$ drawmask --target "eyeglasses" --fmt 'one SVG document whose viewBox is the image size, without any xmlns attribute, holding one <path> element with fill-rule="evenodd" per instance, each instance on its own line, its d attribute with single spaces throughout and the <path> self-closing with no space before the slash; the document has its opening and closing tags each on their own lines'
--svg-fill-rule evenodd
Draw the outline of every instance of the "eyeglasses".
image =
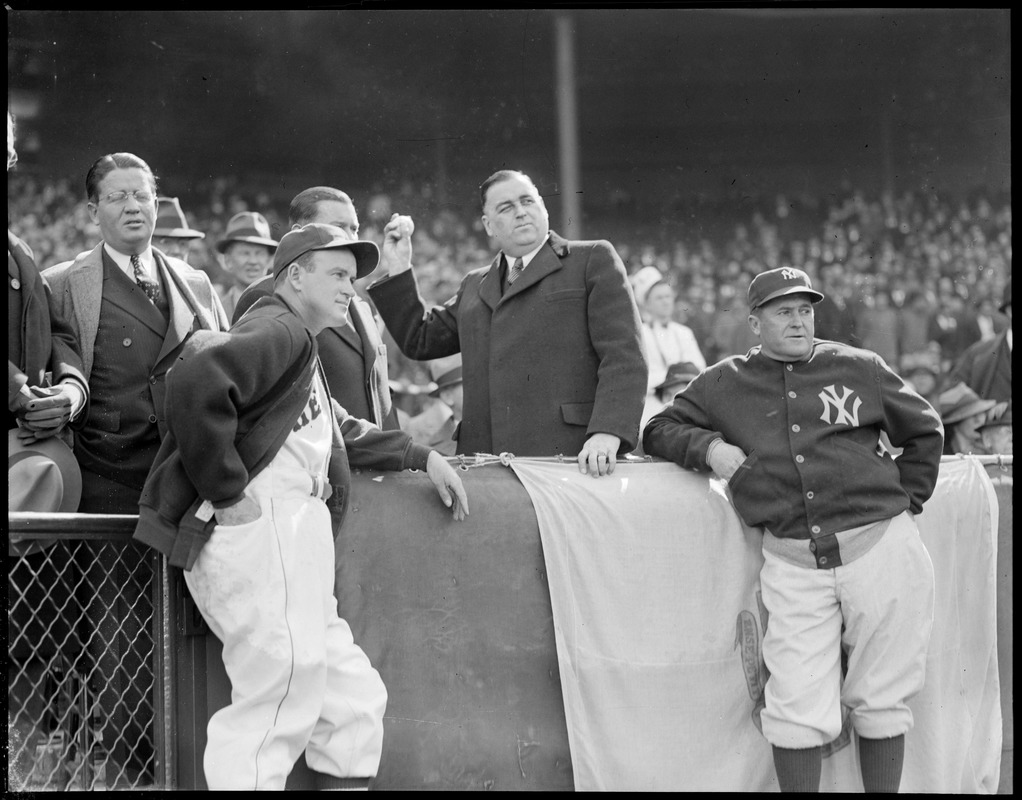
<svg viewBox="0 0 1022 800">
<path fill-rule="evenodd" d="M 129 192 L 125 191 L 116 191 L 106 194 L 102 199 L 112 204 L 121 204 L 126 202 L 128 197 L 131 196 L 140 204 L 146 204 L 153 201 L 154 196 L 148 189 L 140 189 Z"/>
</svg>

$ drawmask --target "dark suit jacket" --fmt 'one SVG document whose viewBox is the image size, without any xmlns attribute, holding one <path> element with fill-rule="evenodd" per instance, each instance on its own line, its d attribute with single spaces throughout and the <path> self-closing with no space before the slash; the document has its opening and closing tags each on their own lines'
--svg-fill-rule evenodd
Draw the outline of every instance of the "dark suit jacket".
<svg viewBox="0 0 1022 800">
<path fill-rule="evenodd" d="M 982 398 L 1002 402 L 1011 400 L 1011 357 L 1012 353 L 1007 344 L 1007 328 L 992 339 L 975 343 L 964 352 L 950 374 L 949 385 L 962 380 Z"/>
<path fill-rule="evenodd" d="M 323 329 L 317 337 L 320 357 L 332 397 L 352 416 L 368 420 L 385 430 L 395 430 L 399 427 L 389 388 L 387 352 L 369 304 L 356 296 L 349 305 L 349 326 Z M 234 325 L 258 298 L 273 294 L 273 276 L 267 276 L 249 286 L 238 300 L 232 319 Z"/>
<path fill-rule="evenodd" d="M 464 387 L 463 417 L 459 431 L 458 453 L 512 453 L 519 456 L 577 455 L 588 436 L 601 431 L 621 438 L 621 453 L 632 450 L 637 442 L 648 372 L 642 341 L 640 318 L 624 266 L 613 247 L 607 241 L 566 241 L 554 232 L 512 287 L 502 296 L 500 254 L 489 266 L 466 274 L 456 296 L 441 307 L 428 308 L 419 294 L 411 271 L 381 280 L 368 291 L 403 353 L 421 361 L 462 352 Z"/>
<path fill-rule="evenodd" d="M 74 379 L 82 388 L 86 401 L 86 410 L 78 417 L 79 421 L 86 416 L 88 405 L 88 386 L 84 373 L 79 343 L 70 326 L 51 306 L 49 288 L 37 269 L 30 248 L 9 231 L 8 237 L 9 307 L 9 406 L 23 385 L 44 386 L 46 372 L 52 372 L 51 381 L 55 384 L 66 378 Z M 9 429 L 16 426 L 14 415 L 9 413 Z"/>
</svg>

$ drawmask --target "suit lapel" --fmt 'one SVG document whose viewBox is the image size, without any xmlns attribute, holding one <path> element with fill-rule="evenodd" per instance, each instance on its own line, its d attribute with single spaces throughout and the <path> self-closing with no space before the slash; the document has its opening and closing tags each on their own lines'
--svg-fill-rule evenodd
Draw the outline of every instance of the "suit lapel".
<svg viewBox="0 0 1022 800">
<path fill-rule="evenodd" d="M 164 343 L 158 358 L 157 363 L 179 346 L 193 329 L 196 315 L 191 299 L 191 292 L 162 256 L 154 250 L 154 256 L 161 274 L 163 284 L 166 288 L 169 307 L 169 319 Z"/>
<path fill-rule="evenodd" d="M 483 277 L 479 286 L 479 297 L 492 311 L 500 302 L 502 293 L 500 269 L 500 265 L 502 256 L 499 253 L 491 264 L 490 268 Z"/>
<path fill-rule="evenodd" d="M 562 265 L 560 259 L 549 244 L 544 244 L 516 281 L 511 285 L 503 296 L 503 300 L 506 301 L 539 282 L 549 275 L 561 269 Z"/>
</svg>

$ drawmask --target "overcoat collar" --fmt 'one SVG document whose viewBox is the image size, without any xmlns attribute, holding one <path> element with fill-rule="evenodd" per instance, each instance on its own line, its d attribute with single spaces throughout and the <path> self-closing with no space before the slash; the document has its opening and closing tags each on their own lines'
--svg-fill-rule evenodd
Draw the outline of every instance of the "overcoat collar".
<svg viewBox="0 0 1022 800">
<path fill-rule="evenodd" d="M 561 260 L 570 253 L 570 243 L 551 230 L 547 241 L 537 253 L 519 279 L 502 294 L 500 263 L 503 254 L 498 254 L 480 283 L 480 297 L 491 309 L 495 309 L 500 303 L 520 293 L 562 267 Z"/>
</svg>

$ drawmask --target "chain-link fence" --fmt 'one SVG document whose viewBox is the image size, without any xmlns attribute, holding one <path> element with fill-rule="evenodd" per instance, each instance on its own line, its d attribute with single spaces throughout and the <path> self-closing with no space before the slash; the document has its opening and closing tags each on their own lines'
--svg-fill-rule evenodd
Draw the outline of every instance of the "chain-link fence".
<svg viewBox="0 0 1022 800">
<path fill-rule="evenodd" d="M 12 533 L 9 568 L 8 620 L 8 789 L 12 791 L 166 789 L 166 726 L 168 714 L 163 646 L 165 619 L 162 589 L 165 583 L 162 561 L 154 551 L 132 541 L 127 531 L 99 530 L 101 521 L 74 514 L 81 523 L 65 525 L 79 530 L 60 532 L 44 518 L 28 533 L 14 534 L 14 520 L 26 515 L 11 515 Z"/>
</svg>

